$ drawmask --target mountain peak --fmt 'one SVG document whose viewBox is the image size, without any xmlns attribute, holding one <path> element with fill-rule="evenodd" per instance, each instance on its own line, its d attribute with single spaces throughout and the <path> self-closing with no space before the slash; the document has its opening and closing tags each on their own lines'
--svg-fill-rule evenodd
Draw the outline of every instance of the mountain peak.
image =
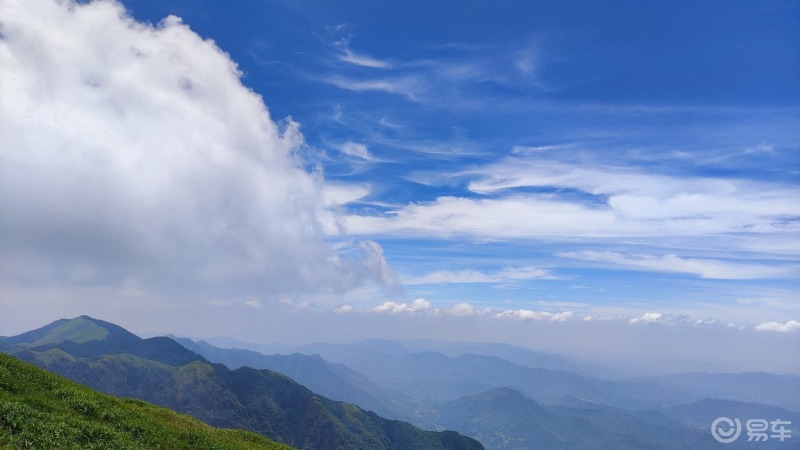
<svg viewBox="0 0 800 450">
<path fill-rule="evenodd" d="M 128 353 L 154 360 L 170 365 L 182 365 L 195 360 L 205 360 L 200 356 L 185 348 L 173 340 L 165 337 L 143 339 L 121 327 L 112 323 L 84 315 L 69 319 L 60 319 L 45 326 L 4 340 L 23 348 L 40 351 L 58 347 L 75 356 L 82 357 L 93 357 L 108 354 Z"/>
<path fill-rule="evenodd" d="M 10 342 L 28 347 L 38 347 L 52 345 L 64 342 L 73 342 L 77 344 L 84 344 L 89 342 L 106 340 L 112 336 L 116 338 L 123 337 L 129 339 L 136 336 L 118 326 L 83 315 L 72 319 L 60 319 L 40 328 L 9 338 Z"/>
<path fill-rule="evenodd" d="M 538 407 L 538 404 L 533 400 L 524 395 L 517 390 L 510 387 L 498 387 L 482 393 L 471 396 L 477 399 L 481 399 L 485 401 L 498 401 L 506 403 L 525 404 L 531 407 Z"/>
<path fill-rule="evenodd" d="M 468 411 L 474 414 L 483 414 L 487 411 L 501 411 L 517 417 L 528 416 L 541 416 L 547 412 L 533 400 L 527 397 L 514 388 L 508 387 L 498 387 L 484 392 L 468 396 L 449 402 L 448 404 L 464 412 Z"/>
</svg>

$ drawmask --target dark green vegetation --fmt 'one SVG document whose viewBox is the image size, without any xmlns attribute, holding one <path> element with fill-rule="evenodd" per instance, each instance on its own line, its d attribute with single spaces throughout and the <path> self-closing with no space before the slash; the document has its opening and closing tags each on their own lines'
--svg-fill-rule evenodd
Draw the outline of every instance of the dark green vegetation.
<svg viewBox="0 0 800 450">
<path fill-rule="evenodd" d="M 167 337 L 142 339 L 113 324 L 83 316 L 72 320 L 61 320 L 40 329 L 2 340 L 5 348 L 19 358 L 111 395 L 137 398 L 188 414 L 209 424 L 222 427 L 247 429 L 298 448 L 325 449 L 480 449 L 482 444 L 451 431 L 437 432 L 421 430 L 405 422 L 388 420 L 351 404 L 337 402 L 316 394 L 284 375 L 268 370 L 258 370 L 247 367 L 231 370 L 220 364 L 213 364 Z"/>
<path fill-rule="evenodd" d="M 0 354 L 0 448 L 65 449 L 199 449 L 289 449 L 290 447 L 270 441 L 264 437 L 248 431 L 214 428 L 188 416 L 138 400 L 114 398 L 75 383 L 4 354 Z"/>
</svg>

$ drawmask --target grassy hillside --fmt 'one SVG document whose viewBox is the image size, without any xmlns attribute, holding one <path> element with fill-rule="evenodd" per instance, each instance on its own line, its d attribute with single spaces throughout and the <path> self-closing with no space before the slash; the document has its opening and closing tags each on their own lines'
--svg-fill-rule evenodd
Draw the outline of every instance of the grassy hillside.
<svg viewBox="0 0 800 450">
<path fill-rule="evenodd" d="M 187 416 L 137 400 L 121 399 L 102 394 L 4 354 L 0 354 L 0 448 L 121 449 L 289 449 L 290 447 L 273 442 L 261 436 L 246 431 L 214 428 Z"/>
</svg>

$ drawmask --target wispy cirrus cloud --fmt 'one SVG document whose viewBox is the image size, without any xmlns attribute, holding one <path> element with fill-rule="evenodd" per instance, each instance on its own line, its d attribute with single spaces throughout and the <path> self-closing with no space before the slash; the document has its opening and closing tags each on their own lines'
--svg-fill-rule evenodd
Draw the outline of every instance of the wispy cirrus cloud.
<svg viewBox="0 0 800 450">
<path fill-rule="evenodd" d="M 530 155 L 540 153 L 548 152 L 560 149 L 566 147 L 561 145 L 532 146 L 515 145 L 512 149 L 511 153 L 515 155 Z"/>
<path fill-rule="evenodd" d="M 692 177 L 675 177 L 647 172 L 642 169 L 580 165 L 523 158 L 511 158 L 503 161 L 456 174 L 461 177 L 478 177 L 468 185 L 477 196 L 442 196 L 431 202 L 408 204 L 383 217 L 346 217 L 347 227 L 357 233 L 432 235 L 442 237 L 471 236 L 496 239 L 539 238 L 557 238 L 577 242 L 590 242 L 602 239 L 660 237 L 673 241 L 703 239 L 706 244 L 731 248 L 739 244 L 769 249 L 774 241 L 786 241 L 788 236 L 800 229 L 800 190 L 795 186 L 734 178 Z M 728 271 L 736 269 L 736 265 L 698 261 L 676 260 L 684 267 L 694 266 L 693 270 L 704 275 L 726 277 Z M 786 270 L 752 265 L 758 277 Z M 794 243 L 782 251 L 797 252 L 800 248 Z M 732 240 L 724 236 L 741 235 L 741 239 Z M 659 264 L 657 260 L 649 263 L 654 267 Z"/>
<path fill-rule="evenodd" d="M 368 147 L 364 144 L 351 141 L 346 141 L 337 147 L 341 152 L 347 155 L 362 159 L 368 161 L 374 161 L 374 157 L 369 151 Z"/>
<path fill-rule="evenodd" d="M 536 267 L 510 267 L 499 271 L 487 272 L 476 270 L 446 271 L 435 271 L 419 277 L 406 277 L 401 280 L 403 284 L 412 285 L 459 283 L 503 283 L 536 280 L 556 280 L 565 278 L 554 274 L 549 270 Z"/>
<path fill-rule="evenodd" d="M 380 92 L 399 95 L 403 96 L 412 101 L 420 101 L 423 97 L 428 88 L 427 83 L 418 77 L 413 75 L 403 75 L 395 77 L 373 78 L 369 78 L 359 79 L 354 77 L 337 75 L 325 78 L 325 81 L 339 88 L 351 91 L 360 92 Z"/>
<path fill-rule="evenodd" d="M 338 59 L 344 62 L 358 66 L 371 68 L 384 69 L 392 67 L 391 63 L 363 54 L 354 52 L 350 47 L 350 38 L 342 38 L 333 44 L 340 52 Z"/>
<path fill-rule="evenodd" d="M 693 274 L 703 278 L 716 279 L 749 279 L 786 278 L 800 275 L 800 268 L 795 264 L 768 265 L 764 264 L 738 263 L 711 259 L 683 258 L 674 254 L 659 255 L 643 254 L 625 254 L 617 252 L 603 251 L 563 252 L 557 253 L 558 256 L 589 261 L 606 262 L 652 271 Z"/>
<path fill-rule="evenodd" d="M 622 217 L 633 219 L 671 219 L 675 220 L 708 217 L 724 226 L 729 223 L 737 216 L 744 216 L 739 222 L 742 228 L 754 219 L 761 219 L 751 225 L 793 216 L 800 216 L 800 207 L 793 205 L 800 204 L 800 190 L 795 186 L 728 177 L 672 176 L 651 172 L 635 167 L 607 166 L 586 163 L 576 164 L 530 158 L 510 158 L 463 174 L 478 177 L 468 185 L 471 191 L 481 194 L 499 194 L 521 188 L 536 188 L 549 189 L 556 194 L 559 189 L 580 192 L 596 197 Z M 750 231 L 754 226 L 746 226 Z"/>
<path fill-rule="evenodd" d="M 370 194 L 371 190 L 368 185 L 360 184 L 345 184 L 328 182 L 323 185 L 321 192 L 322 203 L 327 207 L 333 207 L 345 205 L 362 199 L 366 197 Z"/>
<path fill-rule="evenodd" d="M 539 72 L 542 63 L 540 44 L 523 44 L 522 48 L 515 46 L 485 47 L 456 47 L 448 46 L 428 49 L 432 57 L 380 59 L 357 50 L 351 47 L 352 35 L 340 39 L 330 45 L 335 49 L 335 59 L 348 65 L 327 68 L 327 74 L 317 79 L 346 90 L 365 93 L 378 92 L 399 95 L 410 101 L 449 108 L 455 105 L 472 108 L 497 107 L 496 103 L 490 99 L 493 95 L 484 98 L 469 94 L 476 89 L 492 94 L 501 91 L 532 90 L 538 92 L 550 90 L 541 79 Z M 374 72 L 365 72 L 364 69 L 376 69 L 382 72 L 381 76 L 376 77 Z M 330 59 L 326 54 L 324 60 Z"/>
</svg>

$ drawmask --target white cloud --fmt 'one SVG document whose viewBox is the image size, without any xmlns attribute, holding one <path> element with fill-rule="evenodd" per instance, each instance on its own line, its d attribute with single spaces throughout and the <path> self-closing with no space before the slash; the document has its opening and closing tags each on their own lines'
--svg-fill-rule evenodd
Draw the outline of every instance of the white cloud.
<svg viewBox="0 0 800 450">
<path fill-rule="evenodd" d="M 654 312 L 648 312 L 638 317 L 632 318 L 627 321 L 631 324 L 664 324 L 668 325 L 685 324 L 691 324 L 692 322 L 688 315 L 679 315 Z"/>
<path fill-rule="evenodd" d="M 373 308 L 371 312 L 382 313 L 389 313 L 393 314 L 402 313 L 437 313 L 438 309 L 434 307 L 429 301 L 420 298 L 415 300 L 410 303 L 399 303 L 391 301 L 387 301 L 380 305 Z"/>
<path fill-rule="evenodd" d="M 410 277 L 402 279 L 403 284 L 413 285 L 455 283 L 505 283 L 515 281 L 522 281 L 540 279 L 549 280 L 562 279 L 554 275 L 549 270 L 533 267 L 520 267 L 518 268 L 507 268 L 500 271 L 487 273 L 475 270 L 449 271 L 437 271 L 418 277 Z"/>
<path fill-rule="evenodd" d="M 358 92 L 365 92 L 374 91 L 400 95 L 404 96 L 413 101 L 419 101 L 424 90 L 424 82 L 413 76 L 405 76 L 393 78 L 368 79 L 360 80 L 338 76 L 327 78 L 327 82 L 342 89 Z"/>
<path fill-rule="evenodd" d="M 324 206 L 321 175 L 304 171 L 297 150 L 304 140 L 294 121 L 273 122 L 260 96 L 242 85 L 236 64 L 211 41 L 202 39 L 174 16 L 154 27 L 133 21 L 116 1 L 84 3 L 48 0 L 8 0 L 0 3 L 0 125 L 0 208 L 1 245 L 5 275 L 15 279 L 59 284 L 73 282 L 74 268 L 81 268 L 81 284 L 115 285 L 128 278 L 136 279 L 143 287 L 182 291 L 233 286 L 242 291 L 297 292 L 343 292 L 370 280 L 384 281 L 387 267 L 376 243 L 349 247 L 350 254 L 344 259 L 326 243 L 319 215 Z"/>
<path fill-rule="evenodd" d="M 369 195 L 371 191 L 370 187 L 363 185 L 326 183 L 322 189 L 322 200 L 325 205 L 329 207 L 334 207 L 343 205 L 360 200 Z"/>
<path fill-rule="evenodd" d="M 517 55 L 517 58 L 514 62 L 515 67 L 521 72 L 527 75 L 530 75 L 535 73 L 538 67 L 538 55 L 533 51 L 528 51 L 526 52 L 522 52 Z"/>
<path fill-rule="evenodd" d="M 362 67 L 375 68 L 390 68 L 391 64 L 385 61 L 365 55 L 356 53 L 350 49 L 348 38 L 343 38 L 333 44 L 339 49 L 341 53 L 338 57 L 339 60 Z"/>
<path fill-rule="evenodd" d="M 586 315 L 588 316 L 584 316 L 582 320 L 585 322 L 600 321 L 608 321 L 615 320 L 615 318 L 610 316 L 602 316 Z"/>
<path fill-rule="evenodd" d="M 519 155 L 528 155 L 547 152 L 555 150 L 563 147 L 561 146 L 525 146 L 515 145 L 512 149 L 512 154 Z"/>
<path fill-rule="evenodd" d="M 334 312 L 339 313 L 348 313 L 352 312 L 354 308 L 350 305 L 346 304 L 338 306 L 334 310 Z"/>
<path fill-rule="evenodd" d="M 739 179 L 674 177 L 615 167 L 589 167 L 585 164 L 577 165 L 526 158 L 509 158 L 474 172 L 479 178 L 469 184 L 472 191 L 483 194 L 500 193 L 514 188 L 531 187 L 574 190 L 604 199 L 605 211 L 613 214 L 615 220 L 607 225 L 622 226 L 623 233 L 654 234 L 673 232 L 677 234 L 739 231 L 758 232 L 778 231 L 786 215 L 800 215 L 800 194 L 800 190 L 793 186 L 756 182 Z M 586 216 L 593 208 L 586 208 Z"/>
<path fill-rule="evenodd" d="M 665 315 L 661 313 L 650 312 L 644 314 L 640 317 L 634 318 L 629 321 L 631 324 L 640 323 L 654 323 L 660 321 Z"/>
<path fill-rule="evenodd" d="M 492 314 L 492 309 L 487 307 L 479 309 L 472 304 L 467 302 L 462 302 L 460 303 L 456 303 L 446 308 L 440 310 L 442 313 L 454 316 L 459 316 L 463 317 L 470 316 L 486 316 Z"/>
<path fill-rule="evenodd" d="M 417 235 L 444 237 L 474 236 L 484 238 L 518 238 L 556 236 L 584 237 L 589 233 L 595 237 L 608 234 L 621 235 L 620 231 L 613 228 L 616 221 L 612 212 L 600 210 L 593 210 L 578 205 L 530 196 L 516 196 L 499 199 L 478 199 L 447 196 L 430 203 L 413 203 L 398 209 L 389 216 L 383 217 L 350 215 L 345 218 L 346 229 L 351 233 Z M 595 232 L 587 228 L 590 223 L 596 225 Z"/>
<path fill-rule="evenodd" d="M 309 301 L 305 300 L 306 301 L 302 301 L 295 304 L 295 309 L 300 310 L 308 310 L 312 309 L 314 305 Z"/>
<path fill-rule="evenodd" d="M 674 177 L 626 168 L 546 161 L 531 157 L 512 157 L 495 164 L 446 176 L 461 178 L 475 177 L 468 187 L 479 196 L 466 197 L 443 196 L 427 202 L 410 203 L 399 207 L 382 216 L 349 215 L 344 220 L 345 230 L 357 234 L 512 240 L 517 239 L 557 239 L 561 242 L 606 243 L 610 240 L 653 242 L 657 245 L 710 251 L 740 251 L 757 252 L 764 260 L 800 254 L 800 248 L 794 236 L 800 227 L 792 218 L 800 215 L 800 190 L 796 186 L 739 179 L 700 177 Z M 729 279 L 783 277 L 796 275 L 799 267 L 786 263 L 754 264 L 687 258 L 670 255 L 653 258 L 629 258 L 628 263 L 652 270 L 666 270 L 698 274 L 704 277 Z"/>
<path fill-rule="evenodd" d="M 500 312 L 495 315 L 496 318 L 515 318 L 525 320 L 542 320 L 554 322 L 563 322 L 572 319 L 574 314 L 572 311 L 566 311 L 558 313 L 553 313 L 545 311 L 535 311 L 524 309 L 519 309 L 517 310 L 508 310 Z"/>
<path fill-rule="evenodd" d="M 779 266 L 733 263 L 719 260 L 683 258 L 673 254 L 655 256 L 647 254 L 625 254 L 614 252 L 580 251 L 582 252 L 567 252 L 557 253 L 558 256 L 589 261 L 607 262 L 660 272 L 685 273 L 695 274 L 703 278 L 716 279 L 757 279 L 796 276 L 800 271 L 797 266 Z"/>
<path fill-rule="evenodd" d="M 262 306 L 261 302 L 259 300 L 253 299 L 254 300 L 249 300 L 245 302 L 245 305 L 252 308 L 261 308 Z"/>
<path fill-rule="evenodd" d="M 765 322 L 758 325 L 753 328 L 757 331 L 769 331 L 785 333 L 788 332 L 800 331 L 800 321 L 790 320 L 784 323 L 778 322 Z"/>
<path fill-rule="evenodd" d="M 574 311 L 564 311 L 556 313 L 544 311 L 534 311 L 525 309 L 507 310 L 495 313 L 491 308 L 486 307 L 479 309 L 474 305 L 468 302 L 455 303 L 445 308 L 438 308 L 426 299 L 419 298 L 410 303 L 404 302 L 387 301 L 377 306 L 373 307 L 370 311 L 374 313 L 399 314 L 404 313 L 417 314 L 421 313 L 462 317 L 479 316 L 488 316 L 495 319 L 504 319 L 511 318 L 523 320 L 534 320 L 554 322 L 565 322 L 574 318 Z"/>
<path fill-rule="evenodd" d="M 767 153 L 774 153 L 774 144 L 760 144 L 753 147 L 744 148 L 745 153 L 757 153 L 755 154 L 762 153 L 760 154 Z"/>
<path fill-rule="evenodd" d="M 711 319 L 698 319 L 694 321 L 694 325 L 702 326 L 703 325 L 717 325 L 719 322 L 719 320 L 714 318 L 709 318 Z"/>
<path fill-rule="evenodd" d="M 366 145 L 358 143 L 351 141 L 347 141 L 339 146 L 338 149 L 343 153 L 347 155 L 362 159 L 369 161 L 374 160 L 374 158 L 370 153 Z"/>
<path fill-rule="evenodd" d="M 451 314 L 457 316 L 472 316 L 477 314 L 477 310 L 473 304 L 467 303 L 457 303 L 444 310 L 446 313 Z"/>
</svg>

